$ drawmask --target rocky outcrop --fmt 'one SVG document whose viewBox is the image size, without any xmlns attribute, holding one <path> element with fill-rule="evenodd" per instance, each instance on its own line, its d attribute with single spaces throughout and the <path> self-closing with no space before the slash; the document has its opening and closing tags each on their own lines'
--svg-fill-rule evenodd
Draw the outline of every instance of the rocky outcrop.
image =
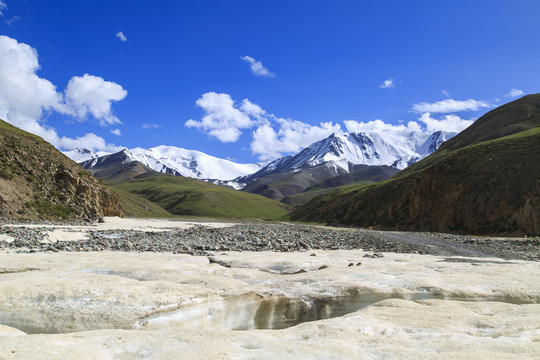
<svg viewBox="0 0 540 360">
<path fill-rule="evenodd" d="M 12 126 L 0 120 L 0 217 L 5 220 L 17 220 L 30 221 L 37 220 L 82 219 L 93 220 L 108 216 L 122 216 L 122 211 L 121 199 L 104 186 L 102 182 L 94 178 L 90 173 L 68 158 L 42 139 Z"/>
</svg>

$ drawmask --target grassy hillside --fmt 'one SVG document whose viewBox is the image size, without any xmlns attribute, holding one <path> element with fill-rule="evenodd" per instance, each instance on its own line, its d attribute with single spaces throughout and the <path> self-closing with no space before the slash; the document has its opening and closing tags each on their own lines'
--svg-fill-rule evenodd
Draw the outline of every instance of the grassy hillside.
<svg viewBox="0 0 540 360">
<path fill-rule="evenodd" d="M 340 188 L 334 192 L 316 198 L 292 212 L 289 218 L 296 220 L 398 229 L 463 232 L 481 234 L 526 234 L 535 235 L 540 233 L 540 127 L 534 127 L 540 125 L 540 95 L 532 95 L 506 105 L 503 110 L 493 110 L 473 124 L 463 136 L 459 134 L 453 145 L 444 147 L 425 159 L 388 180 L 374 184 Z M 518 132 L 511 135 L 482 142 L 470 141 L 475 134 L 486 133 L 495 134 L 501 125 L 508 129 L 532 129 Z M 514 117 L 517 127 L 512 126 L 512 121 L 501 120 L 502 111 Z M 527 119 L 525 127 L 523 119 Z"/>
<path fill-rule="evenodd" d="M 115 181 L 107 182 L 120 194 L 126 192 L 140 196 L 175 215 L 187 215 L 211 217 L 228 217 L 274 219 L 284 216 L 290 208 L 286 205 L 259 195 L 247 193 L 224 187 L 207 183 L 200 180 L 174 176 L 160 176 L 158 177 L 146 177 L 138 178 L 128 181 Z"/>
<path fill-rule="evenodd" d="M 322 187 L 315 187 L 312 189 L 308 189 L 301 193 L 291 195 L 286 197 L 281 200 L 282 203 L 289 205 L 293 207 L 297 207 L 302 205 L 308 202 L 314 198 L 321 195 L 329 193 L 335 191 L 341 186 L 345 186 L 349 187 L 352 185 L 358 185 L 371 184 L 375 182 L 373 181 L 365 180 L 346 185 L 339 185 Z"/>
<path fill-rule="evenodd" d="M 370 182 L 375 181 L 380 181 L 388 178 L 397 173 L 398 170 L 389 166 L 378 166 L 356 165 L 350 166 L 349 173 L 329 162 L 312 167 L 264 176 L 247 185 L 243 191 L 259 194 L 272 199 L 279 200 L 286 204 L 297 206 L 306 202 L 318 195 L 326 193 L 332 190 L 332 188 L 352 183 L 366 181 Z"/>
<path fill-rule="evenodd" d="M 169 218 L 175 216 L 158 205 L 142 197 L 114 186 L 110 186 L 110 189 L 120 197 L 124 207 L 123 212 L 125 216 L 130 217 L 156 218 L 160 217 Z"/>
</svg>

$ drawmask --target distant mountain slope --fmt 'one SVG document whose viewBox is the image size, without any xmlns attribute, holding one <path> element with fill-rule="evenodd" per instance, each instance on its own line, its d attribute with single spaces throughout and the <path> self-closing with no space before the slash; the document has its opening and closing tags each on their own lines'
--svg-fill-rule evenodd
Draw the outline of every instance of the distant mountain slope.
<svg viewBox="0 0 540 360">
<path fill-rule="evenodd" d="M 522 98 L 489 112 L 430 156 L 406 169 L 390 179 L 377 184 L 349 187 L 318 197 L 289 214 L 291 219 L 363 226 L 372 226 L 389 229 L 398 229 L 463 232 L 481 234 L 524 234 L 535 235 L 540 233 L 540 93 Z M 514 135 L 498 137 L 509 133 Z"/>
<path fill-rule="evenodd" d="M 39 137 L 21 130 L 5 122 L 0 120 L 0 215 L 2 219 L 33 221 L 41 219 L 49 219 L 53 220 L 70 218 L 91 219 L 96 219 L 109 215 L 122 215 L 122 207 L 120 199 L 89 173 Z"/>
<path fill-rule="evenodd" d="M 336 166 L 334 162 L 331 161 L 314 166 L 285 172 L 276 173 L 264 176 L 252 182 L 242 189 L 244 191 L 255 193 L 280 201 L 284 198 L 303 192 L 311 188 L 321 188 L 334 187 L 363 180 L 376 181 L 380 181 L 390 177 L 398 172 L 394 167 L 386 166 L 350 165 L 348 171 L 338 166 Z"/>
<path fill-rule="evenodd" d="M 276 219 L 285 215 L 290 208 L 286 205 L 259 195 L 244 192 L 221 186 L 215 185 L 196 179 L 169 175 L 151 176 L 151 172 L 127 181 L 111 180 L 107 182 L 113 189 L 128 192 L 142 197 L 158 205 L 169 212 L 176 215 L 186 215 L 212 217 L 226 217 Z"/>
<path fill-rule="evenodd" d="M 86 155 L 87 159 L 80 164 L 86 169 L 103 170 L 112 166 L 117 166 L 126 163 L 138 161 L 145 166 L 155 171 L 174 175 L 202 179 L 210 179 L 229 180 L 252 173 L 257 171 L 262 166 L 255 164 L 240 164 L 224 159 L 217 158 L 198 151 L 169 146 L 160 146 L 149 149 L 136 148 L 131 150 L 125 149 L 116 153 L 99 156 L 95 156 L 82 149 L 67 154 L 72 156 L 81 158 Z"/>
</svg>

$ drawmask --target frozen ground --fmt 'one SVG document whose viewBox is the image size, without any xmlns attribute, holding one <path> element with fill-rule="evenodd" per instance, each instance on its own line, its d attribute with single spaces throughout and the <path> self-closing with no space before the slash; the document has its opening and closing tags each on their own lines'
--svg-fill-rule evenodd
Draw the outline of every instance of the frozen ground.
<svg viewBox="0 0 540 360">
<path fill-rule="evenodd" d="M 347 359 L 461 359 L 465 358 L 512 359 L 538 359 L 540 355 L 540 262 L 481 257 L 440 256 L 384 252 L 377 258 L 371 250 L 310 250 L 299 252 L 252 252 L 216 251 L 206 256 L 167 253 L 107 251 L 18 253 L 11 248 L 0 251 L 0 359 Z M 53 233 L 54 241 L 76 241 L 71 234 Z M 55 228 L 50 231 L 85 232 L 72 228 L 62 230 Z M 149 223 L 138 223 L 143 229 Z"/>
</svg>

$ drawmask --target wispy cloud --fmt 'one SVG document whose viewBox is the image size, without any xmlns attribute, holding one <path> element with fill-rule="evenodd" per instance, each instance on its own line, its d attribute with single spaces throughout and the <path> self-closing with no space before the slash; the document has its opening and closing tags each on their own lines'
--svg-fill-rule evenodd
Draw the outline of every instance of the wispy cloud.
<svg viewBox="0 0 540 360">
<path fill-rule="evenodd" d="M 5 23 L 10 26 L 14 23 L 22 19 L 18 16 L 15 16 L 10 19 L 6 20 Z"/>
<path fill-rule="evenodd" d="M 386 80 L 378 87 L 386 89 L 389 88 L 394 88 L 395 86 L 395 80 L 392 78 L 390 78 Z"/>
<path fill-rule="evenodd" d="M 122 31 L 120 31 L 116 33 L 116 37 L 120 39 L 122 42 L 126 42 L 127 40 L 127 38 Z"/>
<path fill-rule="evenodd" d="M 1 0 L 0 1 L 0 16 L 4 15 L 3 14 L 3 11 L 6 10 L 7 10 L 7 6 L 5 2 Z"/>
<path fill-rule="evenodd" d="M 520 96 L 524 94 L 524 92 L 523 91 L 519 89 L 511 88 L 509 92 L 503 96 L 507 97 L 511 97 L 512 98 Z"/>
<path fill-rule="evenodd" d="M 425 102 L 414 104 L 412 108 L 413 112 L 423 113 L 427 112 L 434 113 L 448 113 L 466 111 L 476 111 L 482 108 L 487 108 L 491 107 L 491 105 L 483 101 L 476 100 L 472 99 L 463 100 L 445 99 L 437 102 L 429 103 Z"/>
<path fill-rule="evenodd" d="M 156 129 L 161 128 L 161 125 L 153 123 L 146 123 L 142 125 L 142 128 L 145 129 Z"/>
<path fill-rule="evenodd" d="M 121 131 L 118 129 L 113 129 L 109 131 L 111 132 L 111 133 L 117 136 L 121 136 Z"/>
<path fill-rule="evenodd" d="M 240 59 L 250 64 L 250 68 L 253 73 L 257 76 L 268 77 L 275 77 L 275 74 L 271 72 L 260 62 L 249 56 L 244 56 Z"/>
</svg>

